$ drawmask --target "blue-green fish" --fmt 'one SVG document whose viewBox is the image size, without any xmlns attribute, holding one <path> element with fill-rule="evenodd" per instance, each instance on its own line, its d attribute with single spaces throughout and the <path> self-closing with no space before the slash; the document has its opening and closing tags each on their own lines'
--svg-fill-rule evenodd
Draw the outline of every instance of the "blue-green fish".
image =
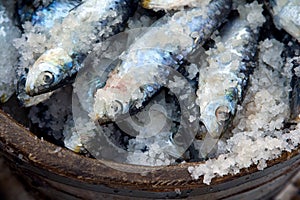
<svg viewBox="0 0 300 200">
<path fill-rule="evenodd" d="M 260 5 L 256 3 L 245 5 L 244 9 L 239 9 L 240 16 L 228 22 L 220 31 L 220 39 L 217 40 L 215 46 L 208 51 L 207 66 L 200 67 L 199 74 L 199 85 L 197 93 L 198 98 L 196 103 L 200 106 L 200 120 L 204 125 L 207 131 L 205 135 L 203 144 L 200 150 L 201 156 L 206 157 L 217 143 L 222 134 L 227 129 L 237 110 L 238 105 L 242 102 L 245 91 L 248 84 L 248 79 L 253 70 L 256 65 L 256 60 L 257 44 L 260 27 L 265 20 L 262 16 L 260 23 L 259 21 L 255 25 L 248 21 L 248 14 L 252 12 L 252 5 L 261 11 L 263 10 Z M 258 18 L 263 13 L 256 13 Z"/>
</svg>

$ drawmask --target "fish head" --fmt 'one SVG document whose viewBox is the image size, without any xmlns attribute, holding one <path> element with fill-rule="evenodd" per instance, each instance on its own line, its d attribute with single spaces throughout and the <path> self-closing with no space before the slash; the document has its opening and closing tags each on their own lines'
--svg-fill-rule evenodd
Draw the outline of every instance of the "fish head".
<svg viewBox="0 0 300 200">
<path fill-rule="evenodd" d="M 214 138 L 219 138 L 225 130 L 227 127 L 230 121 L 235 114 L 237 105 L 237 100 L 228 98 L 224 98 L 216 99 L 211 102 L 208 103 L 205 107 L 201 108 L 201 120 L 202 122 L 205 126 L 208 134 L 209 134 Z"/>
<path fill-rule="evenodd" d="M 103 89 L 98 89 L 98 90 L 95 95 L 94 102 L 93 113 L 91 117 L 94 121 L 98 121 L 99 124 L 103 124 L 109 122 L 118 120 L 123 117 L 125 113 L 126 115 L 129 111 L 131 103 L 128 100 L 124 95 L 120 95 L 121 92 L 117 89 L 113 89 L 111 88 L 107 89 L 105 88 L 101 88 Z"/>
<path fill-rule="evenodd" d="M 230 110 L 227 105 L 216 103 L 218 102 L 213 102 L 206 106 L 204 113 L 206 113 L 201 116 L 201 120 L 204 124 L 208 133 L 209 134 L 214 138 L 219 138 L 224 130 L 225 126 L 226 126 L 226 122 L 230 119 L 231 115 Z"/>
<path fill-rule="evenodd" d="M 28 95 L 33 96 L 48 92 L 57 88 L 64 79 L 68 76 L 70 76 L 70 72 L 73 66 L 72 59 L 63 49 L 53 49 L 48 51 L 41 55 L 39 59 L 29 69 L 25 85 L 25 90 Z"/>
</svg>

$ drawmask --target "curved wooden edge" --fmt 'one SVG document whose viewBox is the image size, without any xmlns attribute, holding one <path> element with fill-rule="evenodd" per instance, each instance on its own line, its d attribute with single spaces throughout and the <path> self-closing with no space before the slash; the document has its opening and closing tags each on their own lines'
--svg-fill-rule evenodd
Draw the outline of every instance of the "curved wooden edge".
<svg viewBox="0 0 300 200">
<path fill-rule="evenodd" d="M 171 166 L 157 167 L 139 166 L 126 164 L 122 164 L 88 158 L 74 153 L 66 149 L 57 146 L 48 142 L 39 139 L 24 127 L 19 124 L 0 109 L 0 150 L 8 157 L 18 162 L 20 166 L 25 165 L 42 169 L 47 172 L 71 179 L 91 184 L 102 184 L 114 188 L 123 188 L 147 190 L 156 192 L 163 191 L 174 191 L 174 187 L 183 190 L 188 190 L 196 188 L 207 188 L 233 180 L 256 172 L 260 173 L 263 171 L 258 171 L 256 166 L 241 170 L 239 174 L 234 176 L 230 175 L 213 179 L 210 186 L 202 184 L 203 178 L 194 181 L 188 171 L 188 167 L 198 165 L 201 163 L 187 163 Z M 284 152 L 280 158 L 274 160 L 268 161 L 268 168 L 277 165 L 294 157 L 299 156 L 300 148 L 290 153 Z"/>
</svg>

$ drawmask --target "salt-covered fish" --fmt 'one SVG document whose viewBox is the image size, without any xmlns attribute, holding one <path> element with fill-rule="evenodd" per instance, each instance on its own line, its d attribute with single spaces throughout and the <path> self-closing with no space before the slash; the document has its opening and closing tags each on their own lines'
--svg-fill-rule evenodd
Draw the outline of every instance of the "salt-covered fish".
<svg viewBox="0 0 300 200">
<path fill-rule="evenodd" d="M 157 22 L 143 35 L 133 43 L 125 53 L 120 58 L 121 62 L 111 74 L 104 87 L 99 89 L 96 93 L 95 97 L 94 110 L 92 114 L 92 118 L 101 122 L 114 120 L 119 116 L 128 113 L 131 108 L 140 108 L 145 100 L 155 93 L 161 86 L 177 88 L 181 87 L 180 83 L 175 82 L 178 77 L 172 77 L 174 84 L 172 85 L 167 81 L 170 77 L 171 71 L 178 68 L 182 63 L 188 54 L 192 52 L 197 46 L 204 43 L 224 20 L 231 9 L 231 0 L 207 0 L 202 2 L 201 7 L 179 11 L 172 15 L 165 16 Z M 192 108 L 194 103 L 190 103 Z"/>
<path fill-rule="evenodd" d="M 35 62 L 30 68 L 26 79 L 25 88 L 26 93 L 32 96 L 43 93 L 48 92 L 57 88 L 72 76 L 77 73 L 81 66 L 81 64 L 87 53 L 92 49 L 92 45 L 110 36 L 120 32 L 122 25 L 129 17 L 135 6 L 135 0 L 85 0 L 80 5 L 75 8 L 63 19 L 61 23 L 55 25 L 50 31 L 52 43 L 52 47 L 48 48 Z"/>
<path fill-rule="evenodd" d="M 0 46 L 1 50 L 0 61 L 1 59 L 0 66 L 0 102 L 2 103 L 7 101 L 11 97 L 13 93 L 15 93 L 16 76 L 14 67 L 17 63 L 18 55 L 16 48 L 13 45 L 13 40 L 18 37 L 19 37 L 21 33 L 17 26 L 16 22 L 14 18 L 14 8 L 15 4 L 12 2 L 8 2 L 4 0 L 0 0 Z"/>
<path fill-rule="evenodd" d="M 22 37 L 26 38 L 24 43 L 20 37 L 20 39 L 16 39 L 15 44 L 18 48 L 22 55 L 20 59 L 19 65 L 16 70 L 17 71 L 18 83 L 17 88 L 18 98 L 23 106 L 28 107 L 35 105 L 48 99 L 52 96 L 53 92 L 50 92 L 32 97 L 25 93 L 25 85 L 27 76 L 28 66 L 28 62 L 33 59 L 35 54 L 36 55 L 42 50 L 46 49 L 46 42 L 42 41 L 38 41 L 40 37 L 46 37 L 50 34 L 49 32 L 54 25 L 61 24 L 62 20 L 68 15 L 70 11 L 80 4 L 81 0 L 63 0 L 41 1 L 34 1 L 18 1 L 18 12 L 20 20 L 23 25 L 25 29 Z M 33 50 L 32 55 L 31 54 L 31 49 Z M 27 30 L 28 25 L 30 28 Z M 36 42 L 31 41 L 35 40 Z"/>
<path fill-rule="evenodd" d="M 283 29 L 294 37 L 300 42 L 300 1 L 298 0 L 269 0 L 271 1 L 266 1 L 266 3 L 270 9 L 271 13 L 273 16 L 273 20 L 278 29 Z"/>
<path fill-rule="evenodd" d="M 205 126 L 207 131 L 201 151 L 202 156 L 206 156 L 217 142 L 222 133 L 225 131 L 237 110 L 237 107 L 242 101 L 247 84 L 249 75 L 255 66 L 255 59 L 257 44 L 258 26 L 263 24 L 257 24 L 255 29 L 250 28 L 250 23 L 247 19 L 247 8 L 246 11 L 240 11 L 241 16 L 227 23 L 227 24 L 220 32 L 220 41 L 217 41 L 215 47 L 211 49 L 207 52 L 208 56 L 207 60 L 208 64 L 206 67 L 201 67 L 199 73 L 199 87 L 197 93 L 198 98 L 197 103 L 200 107 L 200 119 Z M 251 12 L 251 6 L 260 7 L 257 2 L 250 5 L 248 8 Z M 261 6 L 260 9 L 252 9 L 255 10 L 262 10 Z M 259 17 L 259 13 L 256 13 L 257 17 Z M 264 22 L 264 18 L 262 18 L 262 22 Z"/>
</svg>

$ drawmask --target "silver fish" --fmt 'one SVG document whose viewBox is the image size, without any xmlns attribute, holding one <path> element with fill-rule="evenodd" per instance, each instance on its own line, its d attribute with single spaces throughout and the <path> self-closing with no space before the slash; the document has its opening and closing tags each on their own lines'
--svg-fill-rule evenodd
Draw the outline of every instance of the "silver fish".
<svg viewBox="0 0 300 200">
<path fill-rule="evenodd" d="M 224 19 L 231 9 L 231 0 L 216 0 L 210 1 L 207 0 L 202 2 L 202 6 L 198 8 L 190 9 L 176 12 L 173 16 L 168 15 L 159 20 L 126 51 L 120 58 L 121 62 L 110 76 L 103 88 L 98 89 L 95 96 L 94 111 L 91 115 L 95 120 L 102 121 L 107 121 L 114 120 L 119 116 L 127 113 L 132 108 L 140 108 L 145 100 L 158 91 L 161 86 L 166 83 L 171 73 L 169 69 L 177 69 L 183 61 L 186 56 L 190 53 L 198 46 L 204 43 L 205 40 L 210 37 Z"/>
<path fill-rule="evenodd" d="M 16 76 L 14 67 L 17 63 L 18 55 L 17 51 L 13 45 L 13 40 L 21 35 L 20 29 L 16 26 L 16 21 L 14 18 L 14 3 L 5 1 L 4 0 L 0 0 L 0 46 L 1 50 L 0 59 L 1 60 L 0 65 L 0 102 L 3 103 L 7 101 L 12 95 L 15 91 L 15 82 Z"/>
<path fill-rule="evenodd" d="M 54 27 L 50 31 L 51 33 L 55 33 L 56 40 L 56 44 L 53 44 L 53 48 L 48 50 L 39 57 L 36 61 L 29 69 L 25 85 L 25 89 L 26 93 L 32 96 L 51 91 L 59 87 L 67 80 L 76 74 L 81 67 L 81 63 L 87 54 L 92 48 L 92 45 L 110 36 L 119 32 L 122 24 L 129 18 L 130 14 L 134 7 L 135 0 L 85 0 L 77 7 L 70 12 L 62 21 L 60 28 Z"/>
<path fill-rule="evenodd" d="M 270 11 L 273 16 L 273 20 L 278 29 L 283 29 L 298 40 L 299 43 L 300 41 L 300 1 L 298 0 L 272 0 L 268 1 L 265 2 L 268 6 Z"/>
<path fill-rule="evenodd" d="M 22 23 L 28 20 L 32 25 L 36 34 L 43 35 L 47 35 L 48 33 L 54 25 L 54 24 L 61 23 L 64 18 L 68 15 L 71 10 L 78 6 L 81 1 L 79 0 L 55 0 L 50 3 L 45 5 L 40 2 L 33 1 L 27 2 L 19 2 L 18 10 Z M 27 77 L 27 67 L 23 66 L 25 62 L 20 62 L 17 70 L 18 81 L 17 88 L 18 98 L 23 106 L 28 107 L 35 105 L 48 99 L 54 93 L 51 92 L 31 97 L 25 93 L 25 85 Z M 25 32 L 23 37 L 27 37 L 31 34 L 32 30 Z M 27 48 L 32 48 L 29 43 L 25 43 Z M 20 49 L 21 53 L 25 50 Z M 23 43 L 18 41 L 15 43 Z M 22 57 L 21 57 L 21 59 L 27 59 Z"/>
<path fill-rule="evenodd" d="M 216 47 L 209 50 L 208 65 L 207 67 L 201 67 L 199 74 L 199 87 L 197 93 L 198 98 L 197 103 L 200 107 L 200 119 L 205 126 L 207 131 L 207 133 L 204 139 L 204 144 L 200 150 L 203 157 L 205 157 L 212 149 L 221 135 L 229 125 L 229 123 L 236 112 L 238 104 L 242 101 L 244 92 L 247 85 L 249 75 L 252 71 L 255 65 L 255 57 L 257 45 L 257 35 L 249 27 L 249 25 L 246 20 L 239 18 L 229 22 L 220 32 L 221 40 L 217 42 Z"/>
<path fill-rule="evenodd" d="M 178 98 L 181 109 L 181 119 L 179 129 L 169 139 L 168 144 L 172 144 L 167 149 L 169 155 L 176 158 L 181 157 L 191 144 L 198 129 L 199 121 L 199 109 L 195 103 L 195 94 L 188 81 L 180 74 L 176 71 L 184 61 L 184 58 L 205 41 L 217 29 L 231 9 L 231 0 L 213 0 L 211 1 L 203 1 L 202 7 L 179 11 L 172 15 L 165 16 L 159 20 L 153 25 L 139 38 L 119 57 L 120 63 L 110 75 L 104 87 L 97 90 L 94 100 L 94 108 L 90 116 L 92 120 L 97 121 L 101 124 L 110 121 L 114 121 L 119 122 L 130 118 L 130 111 L 142 108 L 146 100 L 150 98 L 162 87 L 166 87 Z"/>
</svg>

